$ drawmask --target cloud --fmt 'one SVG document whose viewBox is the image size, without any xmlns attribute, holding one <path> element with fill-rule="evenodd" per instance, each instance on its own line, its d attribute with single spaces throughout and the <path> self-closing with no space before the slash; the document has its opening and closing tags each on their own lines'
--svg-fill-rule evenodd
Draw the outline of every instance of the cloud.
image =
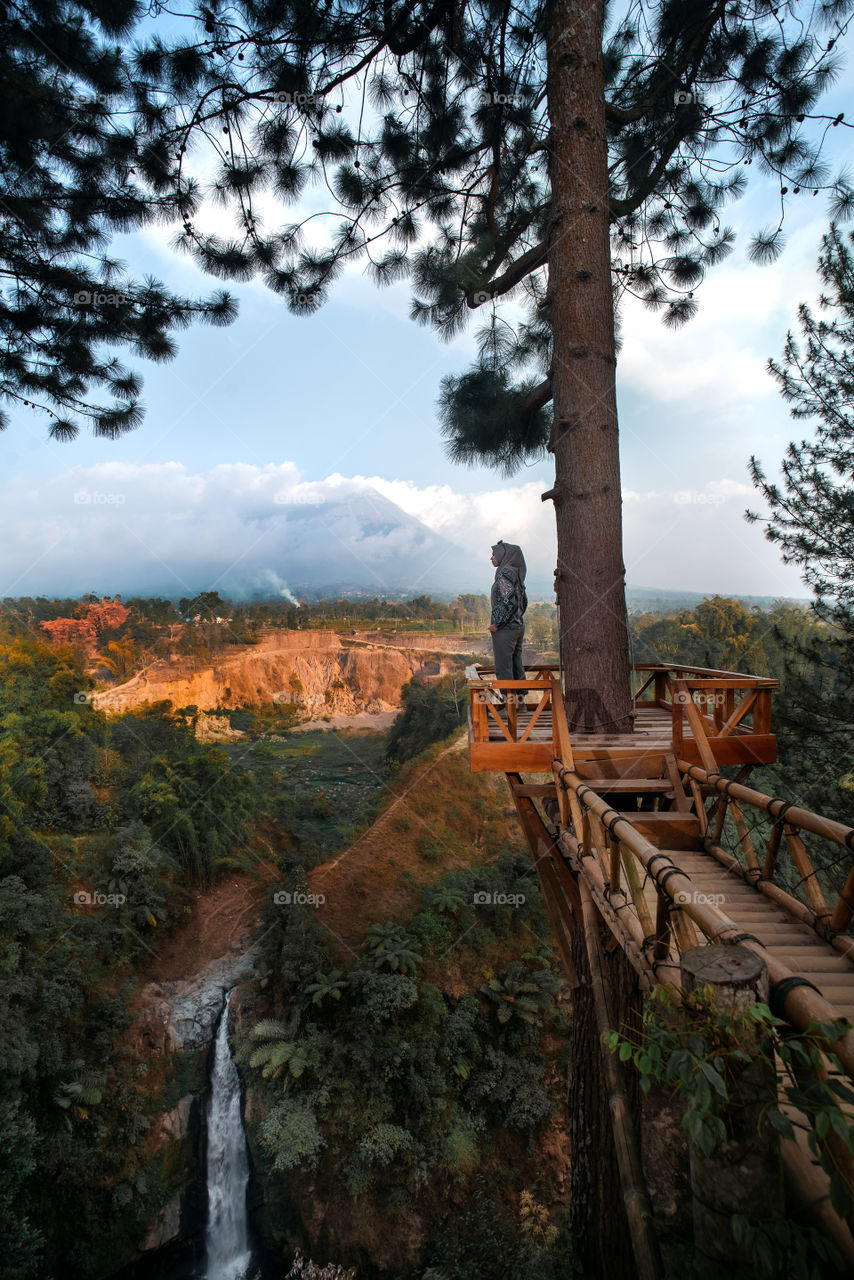
<svg viewBox="0 0 854 1280">
<path fill-rule="evenodd" d="M 292 597 L 294 589 L 360 587 L 369 592 L 487 590 L 491 578 L 490 547 L 499 537 L 523 545 L 537 594 L 547 594 L 557 554 L 553 504 L 541 502 L 542 480 L 472 493 L 446 485 L 417 486 L 414 481 L 334 473 L 321 480 L 304 479 L 292 461 L 262 467 L 233 462 L 195 473 L 175 461 L 142 465 L 116 462 L 72 468 L 46 481 L 8 480 L 1 491 L 5 572 L 0 595 L 79 594 L 85 591 L 182 595 L 213 587 L 225 595 Z M 797 572 L 781 565 L 775 551 L 743 517 L 744 507 L 755 504 L 751 487 L 723 477 L 698 488 L 624 492 L 625 557 L 629 584 L 703 592 L 767 595 L 804 595 Z"/>
</svg>

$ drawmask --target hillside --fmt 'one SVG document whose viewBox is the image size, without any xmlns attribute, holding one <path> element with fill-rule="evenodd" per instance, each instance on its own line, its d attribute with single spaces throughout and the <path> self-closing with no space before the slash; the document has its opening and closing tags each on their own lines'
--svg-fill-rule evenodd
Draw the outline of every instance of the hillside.
<svg viewBox="0 0 854 1280">
<path fill-rule="evenodd" d="M 332 631 L 296 631 L 278 630 L 263 636 L 257 645 L 229 647 L 222 655 L 201 663 L 193 657 L 177 657 L 152 663 L 126 682 L 91 696 L 94 707 L 115 714 L 147 703 L 169 700 L 177 707 L 196 705 L 201 711 L 222 707 L 256 707 L 276 703 L 305 719 L 327 714 L 379 713 L 398 709 L 402 687 L 410 678 L 437 676 L 453 668 L 453 662 L 423 650 L 365 643 L 349 644 Z"/>
</svg>

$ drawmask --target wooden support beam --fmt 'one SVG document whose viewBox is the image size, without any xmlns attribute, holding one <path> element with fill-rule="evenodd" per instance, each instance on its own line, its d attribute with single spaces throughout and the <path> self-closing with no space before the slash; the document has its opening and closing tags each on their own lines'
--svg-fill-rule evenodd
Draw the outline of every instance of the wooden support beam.
<svg viewBox="0 0 854 1280">
<path fill-rule="evenodd" d="M 628 1100 L 625 1069 L 617 1056 L 605 1047 L 602 1039 L 613 1027 L 611 1009 L 613 1002 L 602 958 L 599 931 L 602 923 L 589 889 L 582 879 L 580 889 L 585 942 L 590 970 L 595 1013 L 601 1049 L 615 1149 L 625 1208 L 639 1280 L 656 1280 L 664 1274 L 656 1237 L 652 1227 L 652 1210 L 643 1173 L 639 1141 Z"/>
<path fill-rule="evenodd" d="M 694 702 L 690 691 L 685 680 L 676 680 L 675 685 L 674 705 L 678 705 L 681 712 L 687 720 L 693 732 L 694 740 L 704 766 L 708 770 L 713 771 L 717 770 L 718 764 L 708 740 L 705 722 Z"/>
</svg>

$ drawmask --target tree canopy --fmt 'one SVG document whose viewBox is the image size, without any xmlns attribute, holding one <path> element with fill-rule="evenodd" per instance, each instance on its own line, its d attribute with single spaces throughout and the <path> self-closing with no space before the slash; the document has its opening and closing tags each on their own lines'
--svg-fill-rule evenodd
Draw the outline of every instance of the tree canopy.
<svg viewBox="0 0 854 1280">
<path fill-rule="evenodd" d="M 26 0 L 0 10 L 0 306 L 0 401 L 46 413 L 53 438 L 72 439 L 86 422 L 97 435 L 113 438 L 137 426 L 142 417 L 139 374 L 122 364 L 113 351 L 118 346 L 151 360 L 167 360 L 176 350 L 171 333 L 198 318 L 222 325 L 234 316 L 234 304 L 225 292 L 200 301 L 177 297 L 155 279 L 133 280 L 122 263 L 109 254 L 109 240 L 116 233 L 176 217 L 175 197 L 167 190 L 155 191 L 149 180 L 153 170 L 161 178 L 169 165 L 134 112 L 135 89 L 127 44 L 144 7 L 136 0 Z M 182 194 L 183 207 L 193 206 L 197 197 L 191 184 Z M 8 415 L 0 404 L 0 427 L 8 426 Z"/>
<path fill-rule="evenodd" d="M 799 564 L 822 612 L 854 630 L 854 259 L 852 252 L 854 237 L 833 224 L 823 239 L 818 269 L 822 290 L 818 314 L 805 302 L 798 309 L 800 337 L 788 334 L 781 364 L 771 359 L 768 366 L 795 418 L 815 420 L 816 430 L 813 438 L 790 443 L 782 466 L 782 483 L 769 482 L 758 459 L 751 458 L 751 475 L 771 510 L 765 526 L 767 538 L 779 546 L 785 562 Z"/>
<path fill-rule="evenodd" d="M 408 276 L 413 286 L 412 317 L 450 337 L 482 310 L 477 367 L 443 384 L 441 414 L 449 451 L 457 461 L 485 460 L 510 471 L 548 442 L 552 353 L 546 266 L 553 234 L 552 165 L 558 121 L 546 94 L 550 12 L 570 5 L 488 0 L 466 4 L 409 0 L 381 5 L 351 2 L 267 4 L 241 0 L 191 6 L 196 29 L 172 44 L 155 36 L 137 54 L 138 86 L 157 155 L 169 157 L 158 185 L 183 209 L 182 244 L 207 271 L 226 278 L 260 274 L 296 314 L 315 312 L 342 271 L 360 259 L 380 286 Z M 614 296 L 633 293 L 673 325 L 696 311 L 695 291 L 707 270 L 732 250 L 733 232 L 720 220 L 724 204 L 744 191 L 749 165 L 779 181 L 780 217 L 754 237 L 749 253 L 768 261 L 781 251 L 786 201 L 830 188 L 836 214 L 849 210 L 853 196 L 846 182 L 831 180 L 810 120 L 828 129 L 842 118 L 822 115 L 819 100 L 840 65 L 835 47 L 847 21 L 845 0 L 812 8 L 754 0 L 730 5 L 713 0 L 672 0 L 657 6 L 634 0 L 609 24 L 602 48 Z M 211 233 L 196 208 L 193 155 L 200 151 L 216 168 L 208 190 L 236 214 L 235 234 Z M 300 220 L 282 226 L 272 198 L 300 205 Z"/>
<path fill-rule="evenodd" d="M 797 564 L 813 594 L 814 611 L 825 625 L 822 639 L 793 637 L 786 663 L 786 680 L 778 707 L 782 744 L 783 780 L 818 808 L 843 815 L 850 807 L 852 782 L 847 770 L 852 729 L 852 694 L 854 690 L 854 389 L 854 238 L 832 225 L 823 239 L 818 268 L 822 291 L 817 312 L 804 302 L 798 309 L 800 335 L 788 334 L 781 363 L 771 359 L 768 366 L 795 418 L 815 423 L 813 437 L 788 444 L 779 483 L 768 479 L 758 459 L 751 458 L 751 476 L 767 505 L 767 514 L 747 512 L 749 520 L 764 523 L 767 538 L 779 547 L 785 562 Z"/>
</svg>

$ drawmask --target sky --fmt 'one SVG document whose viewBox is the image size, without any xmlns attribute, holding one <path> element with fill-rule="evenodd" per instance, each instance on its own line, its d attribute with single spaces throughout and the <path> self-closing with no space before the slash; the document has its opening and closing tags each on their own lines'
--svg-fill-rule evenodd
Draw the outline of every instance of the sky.
<svg viewBox="0 0 854 1280">
<path fill-rule="evenodd" d="M 247 579 L 284 594 L 291 537 L 285 507 L 311 505 L 322 525 L 324 504 L 347 501 L 382 505 L 389 536 L 385 558 L 363 548 L 379 595 L 401 538 L 409 548 L 413 524 L 389 521 L 385 500 L 428 527 L 442 548 L 414 590 L 450 583 L 488 590 L 490 545 L 499 538 L 520 543 L 537 578 L 548 583 L 555 561 L 554 508 L 539 497 L 554 481 L 549 457 L 508 480 L 485 468 L 454 467 L 443 453 L 436 408 L 440 379 L 470 365 L 475 349 L 472 329 L 448 343 L 409 319 L 409 291 L 405 281 L 381 292 L 358 269 L 344 273 L 326 306 L 312 317 L 296 317 L 258 282 L 227 287 L 239 300 L 239 319 L 224 330 L 198 326 L 179 335 L 180 354 L 166 366 L 141 363 L 146 418 L 141 428 L 114 442 L 83 435 L 69 444 L 48 440 L 44 421 L 17 410 L 0 441 L 0 535 L 3 541 L 0 596 L 93 590 L 131 595 L 160 583 L 179 594 Z M 800 576 L 743 516 L 758 503 L 746 469 L 752 453 L 775 475 L 788 442 L 809 430 L 792 420 L 765 366 L 769 356 L 779 357 L 799 302 L 818 296 L 815 264 L 828 217 L 823 196 L 790 198 L 787 208 L 787 248 L 772 266 L 754 266 L 745 257 L 749 236 L 774 220 L 779 195 L 769 183 L 754 178 L 746 196 L 726 212 L 737 233 L 736 251 L 698 287 L 698 316 L 675 333 L 638 304 L 625 305 L 617 373 L 627 579 L 629 586 L 719 594 L 806 597 Z M 178 292 L 197 295 L 221 286 L 171 249 L 166 229 L 149 228 L 112 245 L 134 272 L 155 274 Z M 851 132 L 845 127 L 829 132 L 827 153 L 833 169 L 842 168 Z M 852 108 L 851 68 L 827 98 L 828 112 Z M 325 555 L 335 558 L 347 534 L 332 520 Z"/>
</svg>

